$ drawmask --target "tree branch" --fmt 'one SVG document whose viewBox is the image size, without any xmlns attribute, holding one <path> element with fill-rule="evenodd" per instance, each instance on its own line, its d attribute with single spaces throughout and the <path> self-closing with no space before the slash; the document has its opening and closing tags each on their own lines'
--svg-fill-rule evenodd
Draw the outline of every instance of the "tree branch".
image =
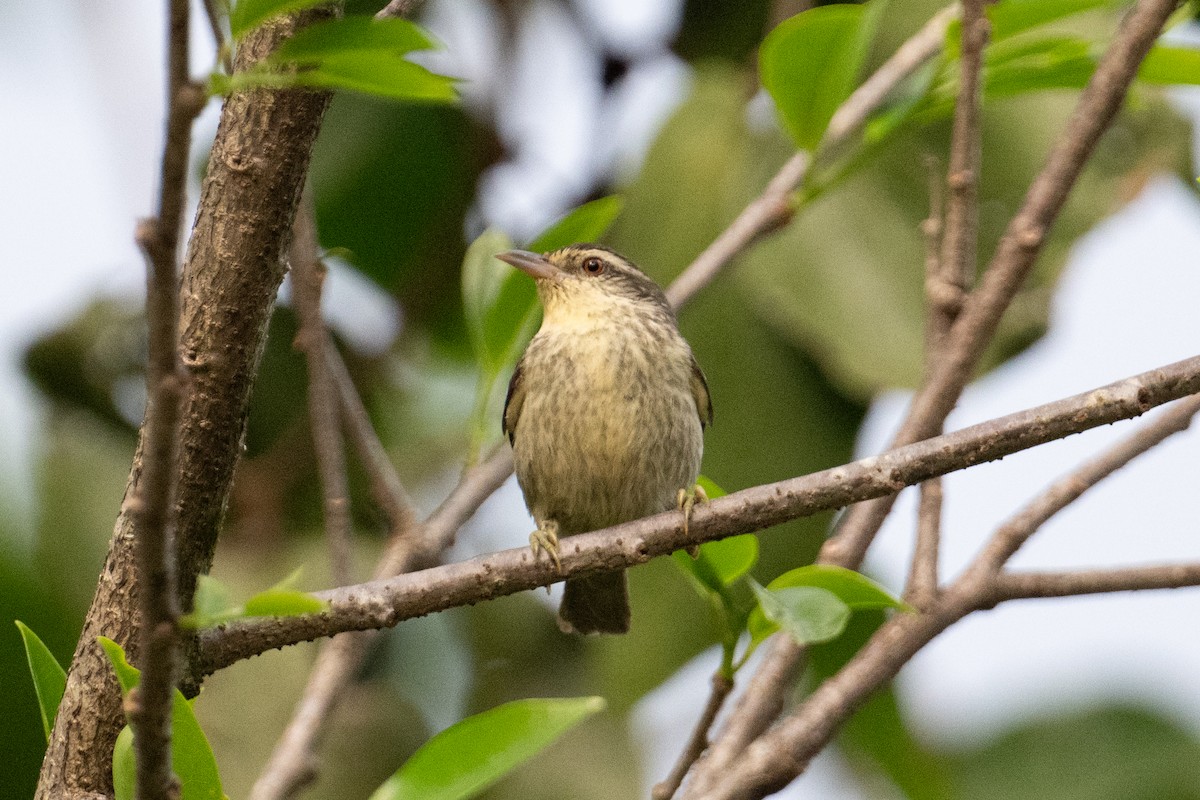
<svg viewBox="0 0 1200 800">
<path fill-rule="evenodd" d="M 175 466 L 179 595 L 184 606 L 190 603 L 197 575 L 208 568 L 242 440 L 251 384 L 263 345 L 266 326 L 283 270 L 281 257 L 328 94 L 304 90 L 252 90 L 229 97 L 224 106 L 183 271 L 181 295 L 180 359 L 188 374 L 188 392 L 181 414 L 178 455 Z M 67 686 L 43 764 L 37 797 L 46 800 L 111 794 L 111 753 L 123 719 L 118 688 L 111 669 L 95 640 L 99 634 L 116 639 L 137 660 L 140 656 L 134 634 L 138 586 L 132 547 L 139 527 L 133 502 L 142 479 L 148 436 L 144 429 L 105 565 L 69 671 Z M 302 22 L 328 15 L 323 10 L 267 24 L 244 39 L 237 57 L 242 70 L 264 56 Z"/>
<path fill-rule="evenodd" d="M 314 451 L 322 492 L 324 529 L 330 548 L 331 573 L 334 585 L 347 585 L 353 581 L 353 544 L 348 482 L 337 387 L 330 373 L 327 350 L 333 346 L 321 313 L 322 286 L 325 276 L 325 268 L 321 261 L 315 221 L 310 193 L 305 191 L 295 218 L 291 251 L 293 300 L 300 325 L 294 345 L 304 353 L 308 372 L 307 394 Z"/>
<path fill-rule="evenodd" d="M 134 729 L 138 800 L 158 800 L 170 797 L 179 790 L 171 768 L 171 711 L 178 670 L 178 602 L 175 571 L 174 471 L 182 390 L 177 359 L 177 257 L 186 188 L 186 171 L 192 122 L 203 106 L 204 96 L 191 82 L 188 70 L 189 46 L 189 7 L 186 0 L 168 0 L 167 125 L 160 171 L 160 190 L 156 217 L 139 222 L 136 238 L 147 260 L 146 316 L 148 329 L 147 406 L 144 423 L 143 472 L 128 507 L 136 532 L 134 544 L 139 592 L 138 619 L 141 681 L 128 700 L 128 716 Z"/>
<path fill-rule="evenodd" d="M 998 573 L 1014 550 L 1014 538 L 1024 541 L 1051 516 L 1116 469 L 1184 428 L 1200 407 L 1200 398 L 1189 397 L 1149 422 L 1144 428 L 1049 488 L 997 531 L 970 567 L 945 591 L 937 596 L 926 613 L 895 614 L 839 672 L 820 685 L 794 712 L 747 748 L 738 760 L 706 787 L 705 800 L 748 800 L 776 792 L 800 774 L 843 724 L 880 686 L 894 678 L 904 664 L 927 643 L 965 615 L 1015 597 L 1048 596 L 1093 592 L 1178 587 L 1200 583 L 1200 564 L 1107 570 L 1076 573 Z M 1013 530 L 1020 530 L 1024 537 L 1014 537 Z"/>
<path fill-rule="evenodd" d="M 267 650 L 344 631 L 389 627 L 405 619 L 554 583 L 570 577 L 625 568 L 680 549 L 745 532 L 759 530 L 805 515 L 888 494 L 928 478 L 1005 456 L 1077 432 L 1138 415 L 1155 406 L 1200 391 L 1200 357 L 1195 357 L 1088 392 L 984 423 L 829 470 L 744 490 L 711 501 L 695 509 L 686 532 L 678 512 L 665 513 L 566 539 L 561 549 L 561 572 L 544 560 L 534 560 L 528 548 L 518 548 L 416 573 L 317 594 L 331 603 L 321 614 L 265 620 L 239 620 L 201 633 L 201 668 L 206 674 Z"/>
<path fill-rule="evenodd" d="M 734 681 L 719 670 L 712 676 L 709 698 L 688 742 L 668 777 L 653 787 L 651 795 L 652 800 L 670 800 L 678 789 L 691 767 L 700 757 L 708 745 L 708 734 L 725 700 L 733 689 Z"/>
</svg>

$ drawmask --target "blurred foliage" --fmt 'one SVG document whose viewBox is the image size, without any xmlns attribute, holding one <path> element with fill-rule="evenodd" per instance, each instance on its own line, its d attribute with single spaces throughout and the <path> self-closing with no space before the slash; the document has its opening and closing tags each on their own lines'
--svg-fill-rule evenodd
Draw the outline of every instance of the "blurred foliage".
<svg viewBox="0 0 1200 800">
<path fill-rule="evenodd" d="M 730 491 L 834 466 L 849 459 L 865 407 L 880 389 L 912 386 L 920 375 L 923 321 L 921 220 L 927 215 L 929 175 L 944 173 L 949 122 L 931 117 L 929 124 L 901 126 L 846 170 L 833 161 L 817 172 L 790 226 L 755 246 L 681 312 L 680 323 L 708 377 L 717 417 L 706 435 L 705 474 Z M 469 445 L 469 422 L 477 374 L 462 310 L 460 276 L 466 246 L 483 228 L 476 200 L 490 168 L 520 156 L 506 148 L 496 117 L 509 97 L 503 90 L 486 101 L 458 106 L 400 105 L 352 93 L 335 96 L 316 146 L 311 174 L 323 247 L 344 249 L 350 266 L 401 307 L 401 335 L 378 351 L 363 353 L 338 340 L 388 452 L 423 512 L 433 509 L 456 478 Z M 386 634 L 332 718 L 315 798 L 366 797 L 433 733 L 460 717 L 524 697 L 601 695 L 611 709 L 565 736 L 546 759 L 524 767 L 486 792 L 486 798 L 628 798 L 642 791 L 640 743 L 631 738 L 626 713 L 721 636 L 710 610 L 668 558 L 630 572 L 634 619 L 629 636 L 585 639 L 561 636 L 543 596 L 527 593 L 408 623 Z M 31 795 L 42 750 L 42 730 L 17 631 L 8 620 L 18 616 L 43 638 L 59 661 L 68 662 L 120 502 L 141 414 L 144 343 L 140 315 L 125 300 L 99 299 L 29 348 L 24 367 L 50 407 L 41 443 L 34 532 L 16 531 L 0 516 L 0 696 L 9 724 L 0 735 L 0 787 Z M 625 206 L 604 240 L 665 284 L 695 258 L 794 151 L 787 137 L 755 98 L 758 45 L 788 3 L 685 0 L 676 31 L 646 58 L 673 52 L 688 62 L 691 83 L 632 178 L 618 181 L 612 164 L 603 165 L 588 197 L 620 193 Z M 1200 797 L 1188 768 L 1198 755 L 1196 738 L 1158 715 L 1130 709 L 1102 709 L 1028 723 L 970 751 L 943 752 L 912 735 L 890 688 L 874 696 L 844 730 L 840 744 L 867 782 L 883 780 L 911 799 Z M 295 316 L 284 304 L 272 321 L 216 571 L 238 598 L 262 589 L 302 563 L 311 567 L 305 589 L 326 586 L 320 510 L 305 403 L 305 360 L 294 351 Z M 1151 89 L 1138 91 L 1104 139 L 1055 227 L 1048 247 L 1006 318 L 985 369 L 1021 351 L 1044 333 L 1054 286 L 1071 245 L 1163 171 L 1191 177 L 1189 126 Z M 315 648 L 304 646 L 246 661 L 211 678 L 197 707 L 231 797 L 245 796 L 301 690 Z M 1078 93 L 1058 90 L 989 101 L 984 116 L 980 254 L 990 252 Z M 764 532 L 753 574 L 762 584 L 813 559 L 831 520 L 824 513 Z M 874 67 L 943 3 L 929 0 L 887 3 L 866 63 Z M 351 488 L 361 566 L 374 562 L 384 525 L 352 457 Z M 845 636 L 814 649 L 812 680 L 843 662 L 882 620 L 881 611 L 853 613 Z M 498 75 L 514 74 L 512 37 L 525 5 L 496 0 Z M 1116 17 L 1106 8 L 1063 22 L 1063 34 L 1103 41 Z M 587 40 L 602 59 L 621 64 L 596 91 L 619 92 L 630 55 Z M 497 513 L 485 521 L 515 547 L 529 533 L 518 515 Z M 381 4 L 354 0 L 350 11 L 371 14 Z M 32 541 L 29 556 L 7 542 Z M 483 546 L 465 534 L 459 550 Z M 574 6 L 566 18 L 583 25 Z"/>
</svg>

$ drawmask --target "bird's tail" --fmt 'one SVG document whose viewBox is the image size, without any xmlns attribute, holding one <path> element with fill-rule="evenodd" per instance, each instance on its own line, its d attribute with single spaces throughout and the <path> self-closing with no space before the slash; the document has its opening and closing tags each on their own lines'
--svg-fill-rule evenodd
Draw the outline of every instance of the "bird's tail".
<svg viewBox="0 0 1200 800">
<path fill-rule="evenodd" d="M 558 616 L 559 626 L 564 632 L 584 634 L 596 633 L 623 634 L 629 631 L 631 614 L 626 576 L 623 570 L 570 579 L 565 582 L 565 590 Z"/>
</svg>

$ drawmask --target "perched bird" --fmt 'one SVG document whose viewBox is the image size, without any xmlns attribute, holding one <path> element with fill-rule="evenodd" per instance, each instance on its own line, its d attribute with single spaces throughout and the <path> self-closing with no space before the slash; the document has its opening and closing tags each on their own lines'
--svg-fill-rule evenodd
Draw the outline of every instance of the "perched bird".
<svg viewBox="0 0 1200 800">
<path fill-rule="evenodd" d="M 534 277 L 544 312 L 542 325 L 517 365 L 509 387 L 503 417 L 503 429 L 513 447 L 515 471 L 537 529 L 529 539 L 536 558 L 541 549 L 558 565 L 558 539 L 680 507 L 687 517 L 695 500 L 703 446 L 703 430 L 713 419 L 707 383 L 661 289 L 632 263 L 609 249 L 591 244 L 577 244 L 543 255 L 513 250 L 496 256 Z M 625 573 L 621 571 L 568 579 L 558 621 L 563 631 L 583 633 L 623 633 L 629 630 L 630 610 Z"/>
</svg>

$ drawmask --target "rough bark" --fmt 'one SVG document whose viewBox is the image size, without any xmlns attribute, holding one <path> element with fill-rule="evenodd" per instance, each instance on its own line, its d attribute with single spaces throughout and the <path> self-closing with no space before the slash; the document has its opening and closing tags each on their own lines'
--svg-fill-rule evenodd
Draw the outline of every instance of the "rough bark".
<svg viewBox="0 0 1200 800">
<path fill-rule="evenodd" d="M 188 608 L 198 575 L 209 569 L 244 434 L 249 399 L 277 290 L 286 270 L 283 257 L 312 149 L 329 96 L 321 92 L 256 90 L 236 94 L 225 101 L 184 265 L 181 284 L 180 357 L 188 380 L 180 430 L 177 487 L 179 589 L 183 607 Z M 95 637 L 106 634 L 123 645 L 137 664 L 137 592 L 133 548 L 135 519 L 128 508 L 142 475 L 142 446 L 140 441 L 108 554 L 69 672 L 67 686 L 43 764 L 37 799 L 111 797 L 111 750 L 124 720 L 116 681 Z M 272 23 L 250 35 L 239 47 L 237 69 L 259 60 L 309 17 Z"/>
</svg>

